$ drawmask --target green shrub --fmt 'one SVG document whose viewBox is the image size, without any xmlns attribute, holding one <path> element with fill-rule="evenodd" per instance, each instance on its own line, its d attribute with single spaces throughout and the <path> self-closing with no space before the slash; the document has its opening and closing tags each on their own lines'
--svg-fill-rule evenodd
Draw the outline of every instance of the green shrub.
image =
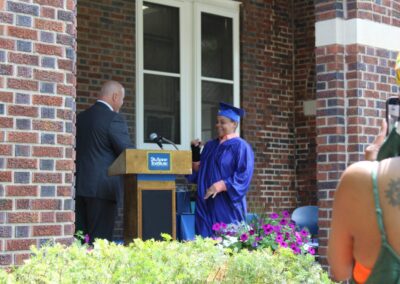
<svg viewBox="0 0 400 284">
<path fill-rule="evenodd" d="M 295 255 L 289 250 L 279 250 L 273 254 L 269 249 L 250 252 L 244 249 L 238 252 L 227 251 L 216 245 L 214 240 L 199 238 L 191 242 L 179 242 L 171 240 L 169 236 L 165 236 L 165 241 L 142 241 L 137 239 L 127 247 L 102 240 L 96 241 L 93 249 L 89 250 L 87 246 L 83 246 L 77 243 L 67 247 L 60 244 L 47 245 L 39 249 L 32 247 L 32 257 L 22 266 L 13 268 L 10 273 L 0 269 L 0 283 L 165 283 L 310 283 L 331 283 L 327 275 L 310 255 Z"/>
</svg>

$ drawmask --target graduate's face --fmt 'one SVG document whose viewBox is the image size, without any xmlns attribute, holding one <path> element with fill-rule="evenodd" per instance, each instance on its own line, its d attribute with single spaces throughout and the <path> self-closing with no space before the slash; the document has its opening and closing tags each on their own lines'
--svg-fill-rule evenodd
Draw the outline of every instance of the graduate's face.
<svg viewBox="0 0 400 284">
<path fill-rule="evenodd" d="M 234 133 L 237 127 L 237 123 L 226 117 L 222 116 L 217 116 L 216 124 L 216 128 L 218 136 L 218 137 L 222 137 L 226 135 Z"/>
</svg>

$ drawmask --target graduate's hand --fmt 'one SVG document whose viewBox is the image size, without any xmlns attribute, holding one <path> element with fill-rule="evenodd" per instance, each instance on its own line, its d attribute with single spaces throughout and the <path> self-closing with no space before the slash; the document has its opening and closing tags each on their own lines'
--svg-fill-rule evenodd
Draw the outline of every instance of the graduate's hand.
<svg viewBox="0 0 400 284">
<path fill-rule="evenodd" d="M 217 187 L 216 189 L 215 185 L 213 185 L 209 188 L 208 188 L 206 193 L 204 197 L 204 199 L 208 199 L 211 195 L 213 199 L 214 198 L 216 198 L 214 197 L 218 194 Z"/>
<path fill-rule="evenodd" d="M 386 120 L 383 119 L 382 122 L 379 134 L 376 137 L 372 144 L 369 145 L 365 150 L 365 160 L 370 161 L 375 161 L 377 158 L 377 156 L 381 146 L 383 143 L 386 136 L 387 129 L 387 125 Z"/>
</svg>

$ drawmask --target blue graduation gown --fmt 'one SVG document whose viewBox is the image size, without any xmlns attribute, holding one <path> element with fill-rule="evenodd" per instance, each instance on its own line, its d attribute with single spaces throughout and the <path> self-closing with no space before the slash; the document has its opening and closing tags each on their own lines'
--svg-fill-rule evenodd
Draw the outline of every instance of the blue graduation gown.
<svg viewBox="0 0 400 284">
<path fill-rule="evenodd" d="M 252 178 L 254 166 L 254 155 L 250 146 L 246 141 L 239 137 L 235 137 L 227 140 L 220 144 L 219 139 L 212 140 L 206 143 L 201 154 L 200 166 L 199 171 L 194 173 L 188 177 L 189 182 L 197 183 L 197 194 L 195 220 L 195 224 L 196 234 L 205 237 L 213 236 L 212 225 L 218 222 L 223 222 L 227 224 L 244 221 L 247 213 L 246 196 Z M 224 181 L 227 191 L 218 193 L 215 198 L 209 197 L 206 201 L 204 199 L 207 189 L 220 180 Z"/>
</svg>

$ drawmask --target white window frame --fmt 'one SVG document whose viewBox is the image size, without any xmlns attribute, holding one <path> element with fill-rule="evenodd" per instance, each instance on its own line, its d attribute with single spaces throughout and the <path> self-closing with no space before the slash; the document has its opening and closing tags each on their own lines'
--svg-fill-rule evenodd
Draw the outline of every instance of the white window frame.
<svg viewBox="0 0 400 284">
<path fill-rule="evenodd" d="M 190 149 L 190 141 L 195 138 L 201 138 L 201 34 L 201 12 L 232 18 L 233 38 L 233 80 L 214 79 L 209 81 L 227 83 L 225 82 L 233 83 L 233 99 L 234 105 L 240 107 L 240 61 L 239 38 L 239 14 L 240 2 L 229 0 L 137 0 L 136 3 L 136 144 L 138 149 L 158 149 L 157 145 L 153 143 L 144 143 L 144 86 L 143 79 L 145 73 L 143 67 L 143 2 L 149 2 L 162 5 L 177 7 L 180 9 L 180 17 L 179 21 L 180 31 L 180 100 L 181 104 L 180 111 L 180 122 L 181 144 L 178 144 L 179 149 L 184 150 Z M 173 150 L 173 146 L 164 144 L 164 149 Z M 146 74 L 162 74 L 166 72 L 155 72 L 153 71 Z"/>
</svg>

